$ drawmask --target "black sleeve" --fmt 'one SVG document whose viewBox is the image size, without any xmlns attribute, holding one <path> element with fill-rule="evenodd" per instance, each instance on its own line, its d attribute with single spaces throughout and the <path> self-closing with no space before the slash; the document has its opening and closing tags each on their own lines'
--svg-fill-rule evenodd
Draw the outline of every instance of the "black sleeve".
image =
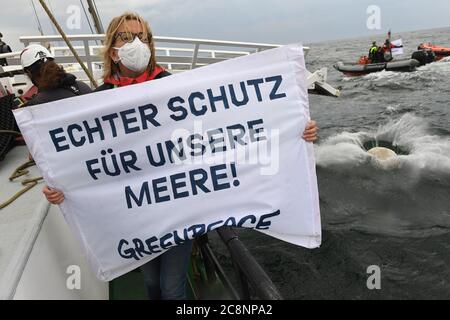
<svg viewBox="0 0 450 320">
<path fill-rule="evenodd" d="M 165 70 L 164 71 L 158 74 L 155 78 L 156 79 L 158 79 L 172 75 L 171 74 L 171 73 Z"/>
<path fill-rule="evenodd" d="M 77 84 L 79 89 L 82 95 L 83 94 L 87 94 L 92 92 L 92 89 L 85 83 L 81 81 L 77 81 Z"/>
<path fill-rule="evenodd" d="M 37 105 L 43 103 L 40 98 L 39 94 L 35 94 L 31 99 L 25 102 L 23 106 L 27 106 L 25 107 Z"/>
<path fill-rule="evenodd" d="M 109 83 L 105 83 L 101 85 L 95 89 L 94 88 L 94 92 L 102 91 L 111 89 L 115 86 Z"/>
</svg>

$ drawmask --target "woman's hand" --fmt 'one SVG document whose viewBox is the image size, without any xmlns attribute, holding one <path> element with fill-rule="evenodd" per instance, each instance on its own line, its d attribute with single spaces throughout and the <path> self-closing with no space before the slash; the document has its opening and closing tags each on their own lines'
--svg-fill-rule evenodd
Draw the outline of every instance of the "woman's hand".
<svg viewBox="0 0 450 320">
<path fill-rule="evenodd" d="M 60 191 L 56 191 L 58 190 L 50 189 L 46 184 L 43 189 L 43 192 L 49 202 L 53 204 L 59 204 L 63 202 L 64 200 L 64 194 Z"/>
<path fill-rule="evenodd" d="M 303 134 L 303 139 L 304 139 L 308 142 L 313 142 L 317 140 L 318 139 L 317 134 L 318 128 L 316 124 L 316 121 L 309 121 L 307 125 Z"/>
</svg>

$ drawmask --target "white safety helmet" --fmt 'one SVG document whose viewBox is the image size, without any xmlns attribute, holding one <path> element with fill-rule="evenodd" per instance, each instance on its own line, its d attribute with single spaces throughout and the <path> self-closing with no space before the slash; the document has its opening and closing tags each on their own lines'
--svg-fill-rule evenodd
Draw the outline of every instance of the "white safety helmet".
<svg viewBox="0 0 450 320">
<path fill-rule="evenodd" d="M 20 56 L 21 60 L 21 64 L 23 68 L 26 68 L 38 61 L 41 60 L 47 61 L 47 59 L 54 59 L 54 55 L 48 50 L 44 47 L 42 45 L 36 44 L 32 44 L 28 46 L 27 46 L 22 52 Z"/>
</svg>

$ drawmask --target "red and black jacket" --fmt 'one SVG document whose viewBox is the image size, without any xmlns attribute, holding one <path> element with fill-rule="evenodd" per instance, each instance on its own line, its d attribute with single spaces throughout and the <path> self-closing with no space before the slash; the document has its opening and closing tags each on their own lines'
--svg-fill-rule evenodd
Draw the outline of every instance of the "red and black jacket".
<svg viewBox="0 0 450 320">
<path fill-rule="evenodd" d="M 157 66 L 150 75 L 147 71 L 141 75 L 135 78 L 121 77 L 114 75 L 107 79 L 105 79 L 103 84 L 94 90 L 96 92 L 129 85 L 133 84 L 142 83 L 148 81 L 162 78 L 171 75 L 171 74 L 161 67 Z"/>
</svg>

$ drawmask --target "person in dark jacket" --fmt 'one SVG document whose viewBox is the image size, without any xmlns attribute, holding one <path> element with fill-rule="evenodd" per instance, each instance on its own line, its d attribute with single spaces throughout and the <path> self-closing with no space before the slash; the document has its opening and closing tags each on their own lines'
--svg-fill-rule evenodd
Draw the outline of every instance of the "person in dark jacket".
<svg viewBox="0 0 450 320">
<path fill-rule="evenodd" d="M 2 41 L 2 37 L 3 37 L 2 33 L 0 33 L 0 54 L 12 52 L 12 51 L 9 45 Z M 0 59 L 0 66 L 7 66 L 8 64 L 6 59 L 5 58 L 1 58 L 3 59 Z"/>
<path fill-rule="evenodd" d="M 31 106 L 63 99 L 92 92 L 91 88 L 81 81 L 77 81 L 74 75 L 66 73 L 63 68 L 55 63 L 53 55 L 43 46 L 37 44 L 33 44 L 26 47 L 22 52 L 20 56 L 21 60 L 21 65 L 33 84 L 37 87 L 38 91 L 31 99 L 25 102 L 19 99 L 20 103 L 19 107 Z M 31 154 L 29 154 L 29 159 L 32 160 Z"/>
<path fill-rule="evenodd" d="M 32 82 L 38 89 L 38 93 L 29 101 L 24 105 L 28 106 L 40 104 L 89 93 L 93 91 L 85 82 L 77 81 L 75 76 L 65 72 L 63 68 L 54 61 L 54 56 L 43 46 L 36 44 L 32 44 L 25 48 L 21 54 L 21 63 L 24 70 Z"/>
</svg>

